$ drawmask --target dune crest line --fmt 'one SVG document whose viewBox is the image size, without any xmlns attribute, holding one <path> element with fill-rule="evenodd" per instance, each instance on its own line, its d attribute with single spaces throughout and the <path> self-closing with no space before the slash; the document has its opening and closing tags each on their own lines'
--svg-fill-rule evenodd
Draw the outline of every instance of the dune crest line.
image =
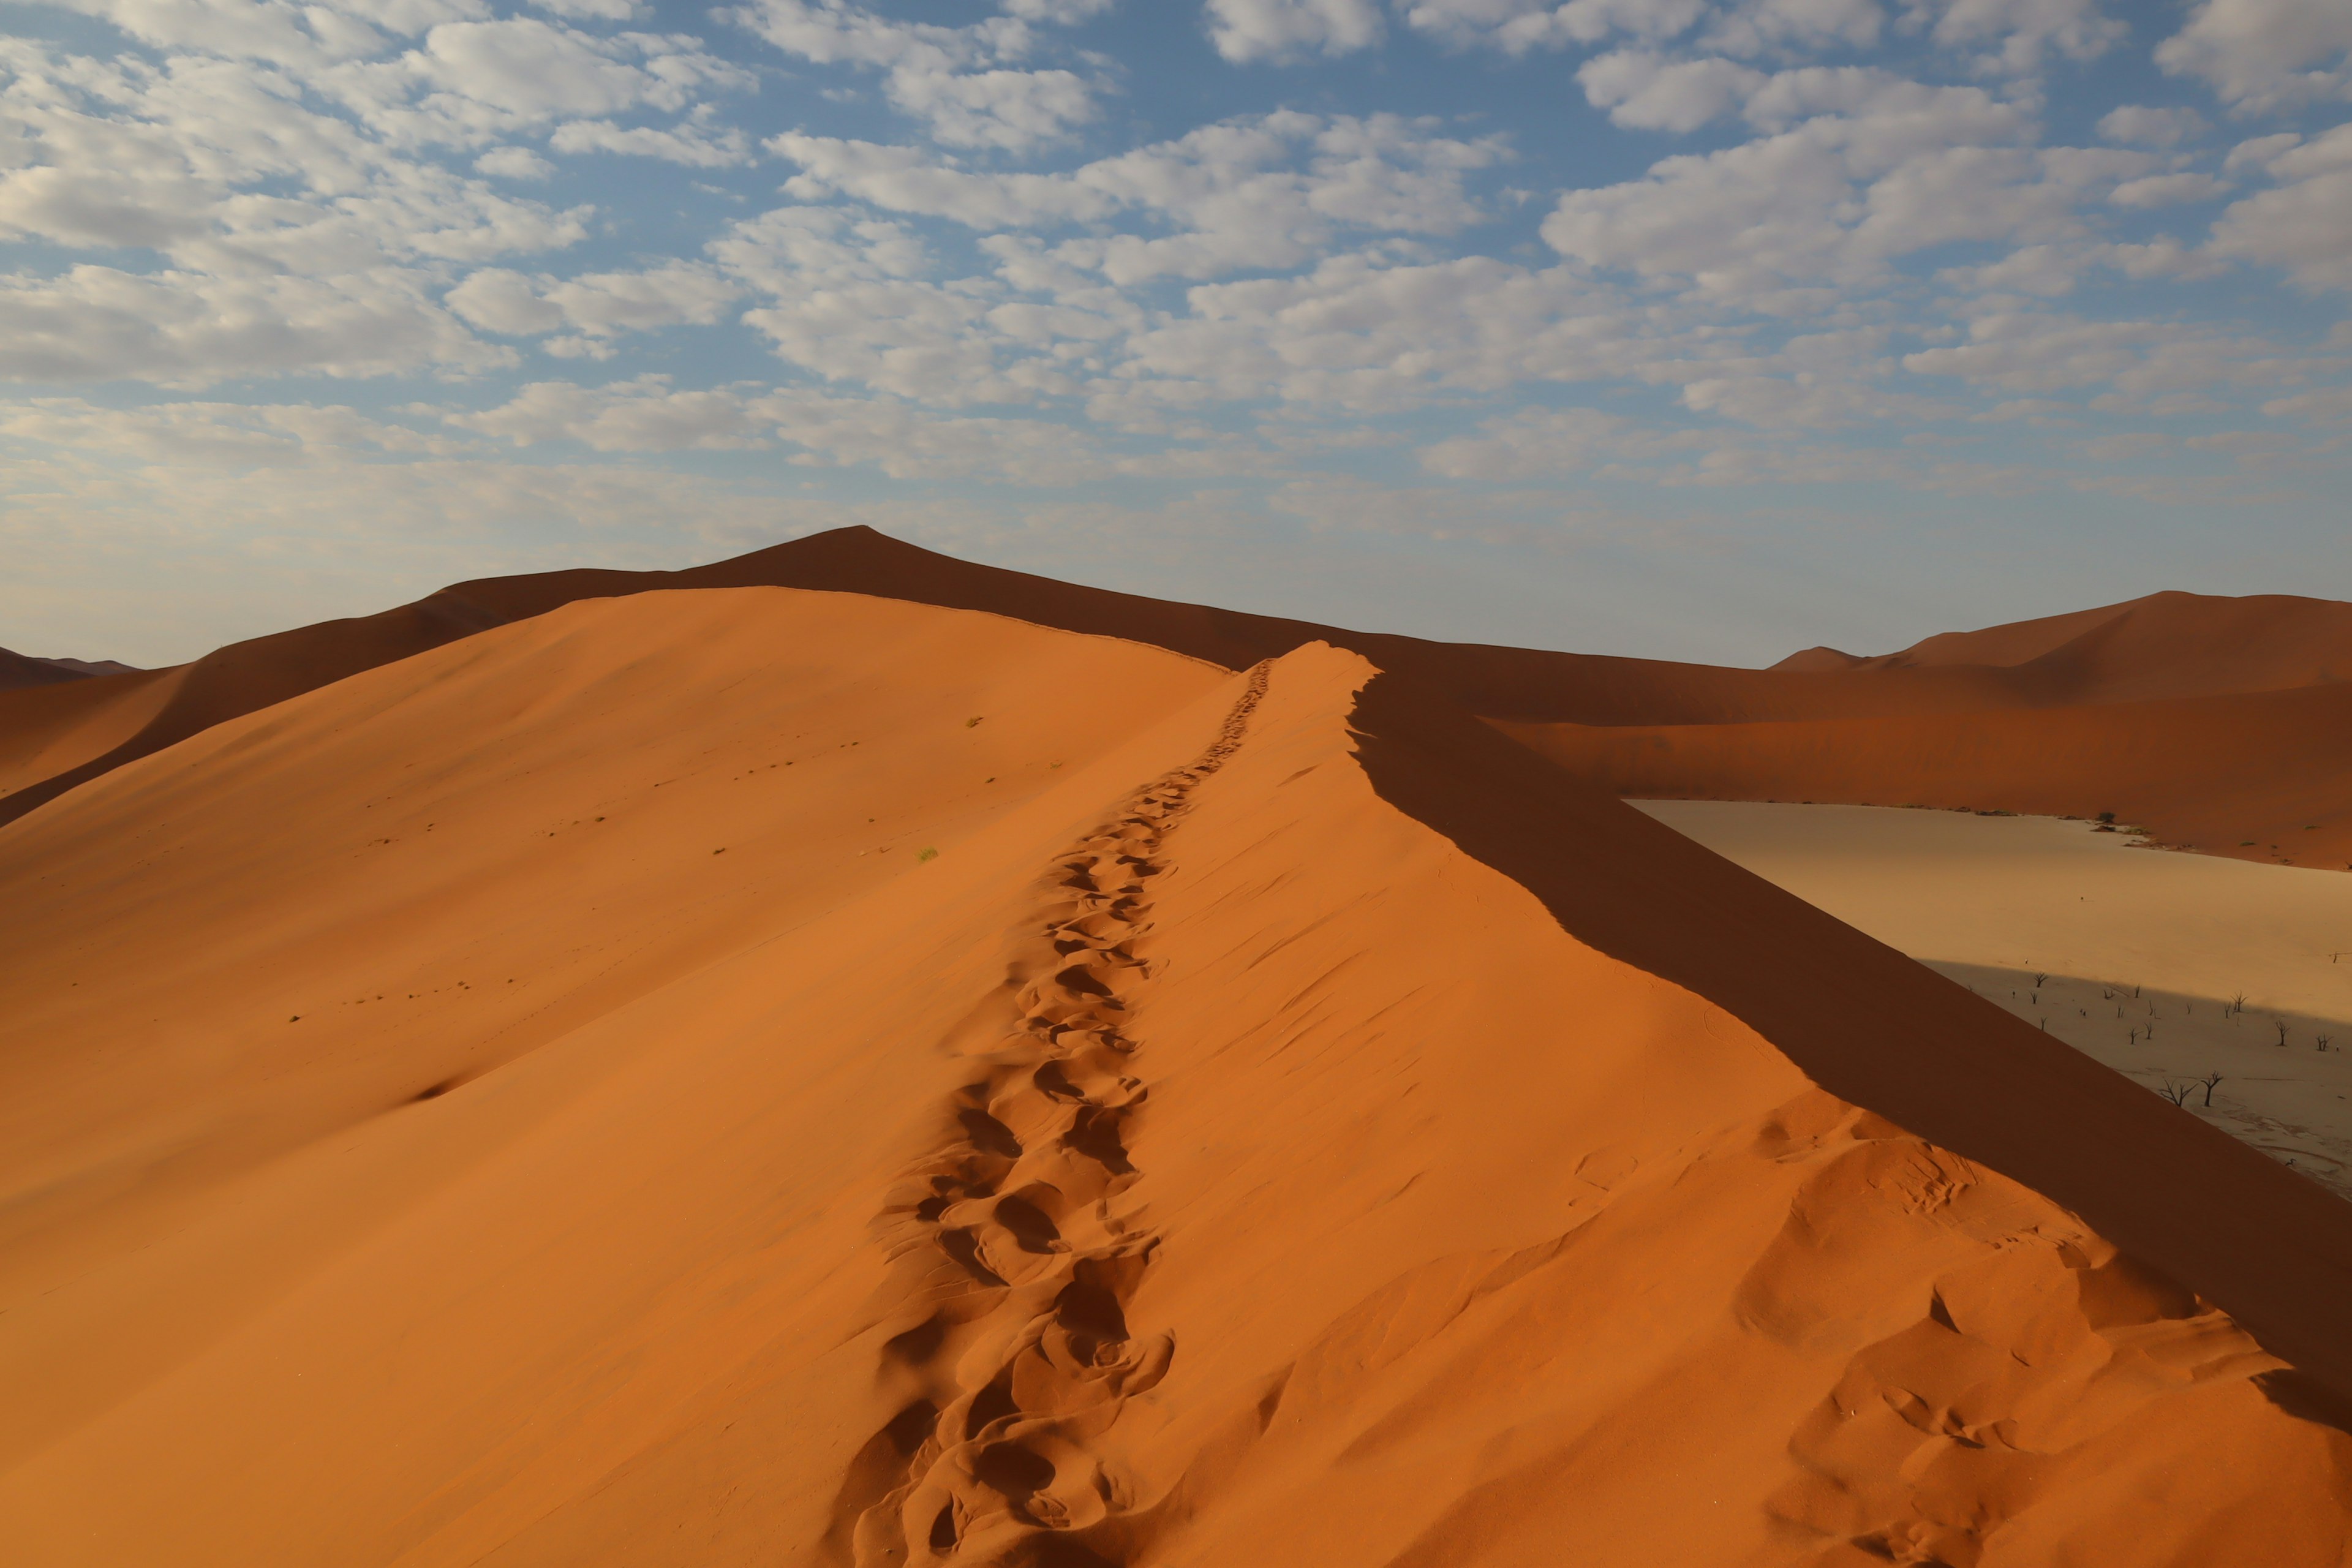
<svg viewBox="0 0 2352 1568">
<path fill-rule="evenodd" d="M 1152 879 L 1166 871 L 1165 840 L 1191 806 L 1191 792 L 1236 753 L 1270 679 L 1270 660 L 1255 666 L 1214 741 L 1197 757 L 1128 796 L 1107 823 L 1054 858 L 1047 905 L 1015 969 L 1017 1021 L 1012 1035 L 980 1058 L 988 1068 L 943 1106 L 941 1141 L 892 1188 L 876 1229 L 891 1259 L 890 1291 L 918 1321 L 888 1339 L 882 1352 L 884 1386 L 907 1387 L 913 1396 L 860 1450 L 837 1498 L 831 1541 L 854 1568 L 948 1563 L 1109 1565 L 1122 1562 L 1119 1521 L 1135 1508 L 1131 1491 L 1097 1447 L 1129 1397 L 1158 1384 L 1173 1359 L 1173 1335 L 1133 1336 L 1124 1312 L 1159 1244 L 1116 1205 L 1138 1179 L 1122 1131 L 1149 1092 L 1132 1069 L 1139 1044 L 1129 1024 L 1137 990 L 1153 973 L 1134 945 L 1150 928 Z"/>
</svg>

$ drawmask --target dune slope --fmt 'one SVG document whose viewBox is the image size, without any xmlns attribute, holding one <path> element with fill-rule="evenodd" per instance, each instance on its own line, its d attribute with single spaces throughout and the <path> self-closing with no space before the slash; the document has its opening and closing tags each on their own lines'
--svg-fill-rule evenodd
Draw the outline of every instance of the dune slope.
<svg viewBox="0 0 2352 1568">
<path fill-rule="evenodd" d="M 1314 644 L 1238 674 L 1143 646 L 854 595 L 758 589 L 577 603 L 222 723 L 0 828 L 6 930 L 0 1260 L 0 1531 L 37 1563 L 2339 1563 L 2352 1521 L 2338 1303 L 2352 1282 L 2352 1209 L 1553 768 L 1362 656 Z"/>
</svg>

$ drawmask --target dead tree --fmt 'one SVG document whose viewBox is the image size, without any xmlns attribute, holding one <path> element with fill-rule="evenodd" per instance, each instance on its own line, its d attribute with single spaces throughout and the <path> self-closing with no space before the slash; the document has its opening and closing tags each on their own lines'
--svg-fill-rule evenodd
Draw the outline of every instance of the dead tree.
<svg viewBox="0 0 2352 1568">
<path fill-rule="evenodd" d="M 2210 1109 L 2212 1105 L 2213 1091 L 2223 1079 L 2223 1075 L 2215 1070 L 2200 1080 L 2204 1087 L 2204 1105 Z"/>
</svg>

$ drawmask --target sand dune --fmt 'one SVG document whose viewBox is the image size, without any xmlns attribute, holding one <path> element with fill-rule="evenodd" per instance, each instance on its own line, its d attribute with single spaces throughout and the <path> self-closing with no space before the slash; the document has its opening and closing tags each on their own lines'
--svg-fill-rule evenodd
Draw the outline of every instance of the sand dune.
<svg viewBox="0 0 2352 1568">
<path fill-rule="evenodd" d="M 470 581 L 378 616 L 306 627 L 221 648 L 174 673 L 171 689 L 116 683 L 71 711 L 0 701 L 0 755 L 37 759 L 37 766 L 0 775 L 0 823 L 89 780 L 223 721 L 361 671 L 583 599 L 670 589 L 773 585 L 866 594 L 1003 615 L 1066 630 L 1138 640 L 1235 668 L 1326 639 L 1414 678 L 1613 789 L 1634 794 L 1947 804 L 2033 812 L 2125 811 L 2181 847 L 2261 859 L 2282 833 L 2320 832 L 2279 851 L 2301 864 L 2352 862 L 2352 814 L 2334 789 L 2339 678 L 2352 670 L 2352 605 L 2280 596 L 2230 599 L 2176 594 L 1974 633 L 1934 637 L 1903 653 L 1866 660 L 1817 648 L 1768 671 L 1428 641 L 1115 594 L 956 560 L 849 527 L 679 573 L 575 571 Z"/>
<path fill-rule="evenodd" d="M 356 674 L 117 766 L 0 829 L 8 1007 L 0 1013 L 0 1535 L 40 1564 L 1222 1564 L 2340 1563 L 2350 1543 L 2351 1207 L 2028 1026 L 1550 766 L 1377 659 L 1315 642 L 1245 668 L 978 614 L 841 594 L 752 588 L 580 602 Z"/>
<path fill-rule="evenodd" d="M 1938 634 L 1895 654 L 1864 659 L 1826 648 L 1806 649 L 1774 668 L 1893 671 L 1956 667 L 1984 667 L 2011 671 L 2020 699 L 2042 705 L 2073 705 L 2263 691 L 2352 679 L 2352 605 L 2286 595 L 2218 597 L 2168 591 L 2122 604 L 1962 633 Z"/>
</svg>

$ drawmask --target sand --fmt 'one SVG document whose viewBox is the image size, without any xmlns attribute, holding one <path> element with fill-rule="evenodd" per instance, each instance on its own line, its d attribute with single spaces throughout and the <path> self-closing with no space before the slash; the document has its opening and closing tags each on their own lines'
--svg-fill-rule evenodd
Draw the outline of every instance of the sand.
<svg viewBox="0 0 2352 1568">
<path fill-rule="evenodd" d="M 2189 1098 L 2189 1108 L 2352 1197 L 2352 879 L 2318 871 L 2149 851 L 2080 821 L 1847 806 L 1665 801 L 1636 803 L 1650 815 L 1844 921 L 1969 984 L 2016 1015 L 2151 1087 L 2222 1073 L 2209 1107 L 2201 1086 Z"/>
<path fill-rule="evenodd" d="M 974 612 L 771 586 L 587 599 L 354 675 L 130 761 L 0 827 L 0 1532 L 22 1561 L 52 1564 L 1221 1564 L 2341 1563 L 2347 1547 L 2352 1208 L 2041 1033 L 1516 747 L 1431 688 L 1320 643 L 1246 669 Z"/>
</svg>

